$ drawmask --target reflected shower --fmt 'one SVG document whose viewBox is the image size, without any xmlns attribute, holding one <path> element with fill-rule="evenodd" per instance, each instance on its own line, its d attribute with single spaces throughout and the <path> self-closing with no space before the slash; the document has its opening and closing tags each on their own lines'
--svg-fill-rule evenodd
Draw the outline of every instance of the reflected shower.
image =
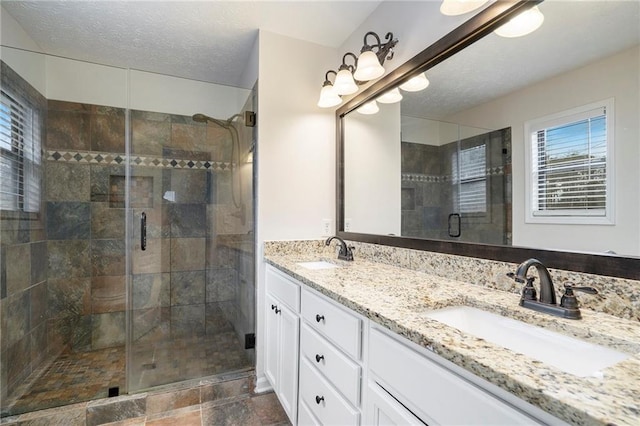
<svg viewBox="0 0 640 426">
<path fill-rule="evenodd" d="M 196 122 L 203 123 L 211 122 L 229 131 L 232 141 L 230 165 L 231 165 L 231 190 L 232 200 L 235 207 L 241 209 L 241 217 L 243 225 L 245 221 L 244 212 L 244 204 L 242 201 L 242 185 L 241 174 L 238 173 L 238 201 L 236 198 L 234 187 L 234 171 L 240 164 L 240 151 L 238 131 L 237 130 L 233 123 L 236 118 L 242 118 L 241 114 L 235 114 L 225 120 L 214 118 L 201 113 L 197 113 L 192 116 L 192 120 Z M 235 168 L 234 165 L 234 152 L 236 157 Z"/>
</svg>

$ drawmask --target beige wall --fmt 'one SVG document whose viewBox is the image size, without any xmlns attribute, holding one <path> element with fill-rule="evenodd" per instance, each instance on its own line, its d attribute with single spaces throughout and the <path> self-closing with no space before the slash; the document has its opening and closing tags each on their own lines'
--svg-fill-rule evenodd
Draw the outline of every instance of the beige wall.
<svg viewBox="0 0 640 426">
<path fill-rule="evenodd" d="M 640 255 L 640 157 L 640 80 L 640 47 L 636 46 L 605 59 L 538 83 L 494 101 L 451 116 L 445 120 L 474 126 L 494 128 L 512 127 L 513 167 L 513 244 L 519 246 L 598 252 L 612 250 L 620 254 Z M 524 199 L 525 195 L 525 183 L 524 122 L 530 120 L 613 97 L 615 102 L 614 179 L 615 225 L 557 225 L 525 223 Z"/>
</svg>

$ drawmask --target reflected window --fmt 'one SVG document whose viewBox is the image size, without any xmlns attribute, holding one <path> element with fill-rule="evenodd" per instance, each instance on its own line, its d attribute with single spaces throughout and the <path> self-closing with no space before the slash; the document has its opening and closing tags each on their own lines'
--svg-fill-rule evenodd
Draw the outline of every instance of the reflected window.
<svg viewBox="0 0 640 426">
<path fill-rule="evenodd" d="M 487 213 L 487 198 L 486 145 L 482 144 L 471 148 L 463 149 L 453 154 L 452 163 L 452 172 L 455 186 L 458 190 L 458 197 L 454 197 L 459 203 L 458 209 L 459 213 Z"/>
<path fill-rule="evenodd" d="M 38 212 L 40 207 L 41 185 L 41 137 L 38 124 L 39 120 L 37 111 L 29 106 L 27 102 L 3 90 L 0 93 L 0 210 L 30 212 Z"/>
<path fill-rule="evenodd" d="M 611 158 L 609 152 L 612 142 L 609 136 L 609 123 L 612 119 L 612 107 L 607 105 L 589 106 L 576 109 L 528 123 L 528 138 L 530 145 L 530 158 L 528 162 L 530 169 L 530 181 L 528 186 L 529 212 L 530 221 L 553 221 L 555 217 L 567 220 L 579 218 L 578 222 L 585 223 L 597 223 L 608 215 L 610 201 L 609 176 Z"/>
</svg>

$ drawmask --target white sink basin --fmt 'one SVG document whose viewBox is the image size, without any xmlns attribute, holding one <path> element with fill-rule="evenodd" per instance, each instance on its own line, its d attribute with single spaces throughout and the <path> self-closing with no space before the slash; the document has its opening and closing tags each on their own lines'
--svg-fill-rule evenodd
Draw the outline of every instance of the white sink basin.
<svg viewBox="0 0 640 426">
<path fill-rule="evenodd" d="M 339 266 L 335 264 L 329 262 L 323 261 L 313 261 L 311 262 L 305 262 L 297 263 L 297 265 L 301 266 L 308 269 L 315 270 L 329 269 L 338 268 Z"/>
<path fill-rule="evenodd" d="M 424 315 L 428 317 L 495 344 L 525 355 L 566 372 L 581 377 L 602 377 L 602 370 L 628 358 L 630 355 L 535 326 L 468 306 L 454 306 L 428 312 Z"/>
</svg>

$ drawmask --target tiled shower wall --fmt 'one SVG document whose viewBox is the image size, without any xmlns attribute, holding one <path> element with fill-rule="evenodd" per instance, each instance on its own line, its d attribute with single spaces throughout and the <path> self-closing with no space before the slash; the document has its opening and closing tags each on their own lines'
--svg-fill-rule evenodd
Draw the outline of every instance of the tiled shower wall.
<svg viewBox="0 0 640 426">
<path fill-rule="evenodd" d="M 193 122 L 190 117 L 139 111 L 131 111 L 132 147 L 131 205 L 134 219 L 132 272 L 133 276 L 132 302 L 134 311 L 133 339 L 145 341 L 215 332 L 228 325 L 222 307 L 235 298 L 238 276 L 236 261 L 230 256 L 222 256 L 217 245 L 216 216 L 223 205 L 229 203 L 231 142 L 227 130 Z M 73 350 L 98 349 L 125 344 L 125 221 L 124 110 L 100 106 L 50 101 L 47 178 L 52 184 L 47 192 L 48 228 L 52 233 L 48 247 L 52 255 L 65 259 L 56 263 L 54 276 L 61 279 L 56 294 L 71 299 L 77 313 Z M 139 245 L 139 217 L 143 211 L 147 215 L 148 237 L 146 251 L 141 251 Z"/>
<path fill-rule="evenodd" d="M 0 401 L 4 401 L 9 390 L 27 376 L 50 355 L 54 355 L 55 347 L 47 350 L 48 332 L 53 329 L 47 322 L 48 281 L 47 276 L 47 238 L 44 219 L 44 209 L 41 204 L 40 211 L 31 213 L 11 212 L 0 211 L 0 366 Z M 39 125 L 44 136 L 46 115 L 46 99 L 4 63 L 0 61 L 2 89 L 25 98 L 38 113 L 41 121 Z"/>
<path fill-rule="evenodd" d="M 401 153 L 402 191 L 402 235 L 420 238 L 451 239 L 468 242 L 480 242 L 488 244 L 511 244 L 511 189 L 511 132 L 508 128 L 479 135 L 443 145 L 439 146 L 402 142 Z M 481 145 L 486 144 L 487 212 L 482 214 L 462 214 L 461 225 L 461 236 L 457 238 L 448 237 L 448 215 L 455 212 L 452 170 L 452 156 L 459 150 Z"/>
</svg>

